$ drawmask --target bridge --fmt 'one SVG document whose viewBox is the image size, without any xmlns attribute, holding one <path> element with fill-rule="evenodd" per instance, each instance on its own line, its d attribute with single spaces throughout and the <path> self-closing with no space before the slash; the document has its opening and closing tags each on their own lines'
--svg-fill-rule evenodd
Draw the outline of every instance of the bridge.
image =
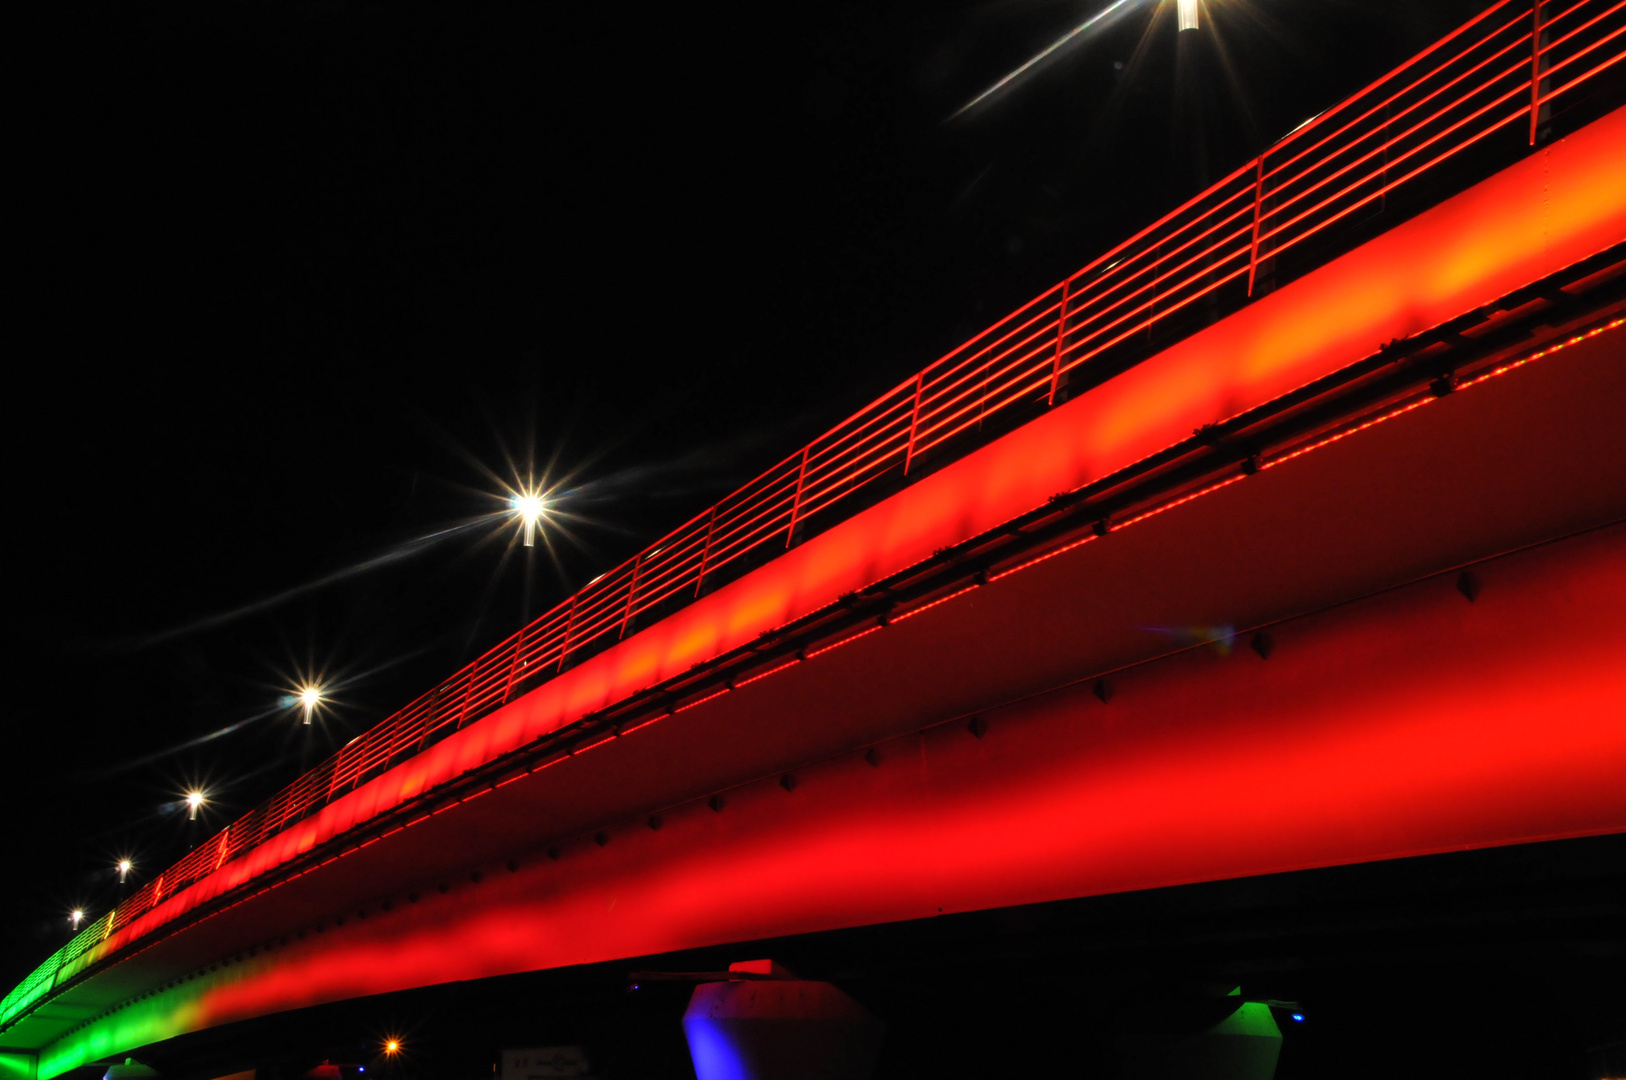
<svg viewBox="0 0 1626 1080">
<path fill-rule="evenodd" d="M 1626 832 L 1626 626 L 1626 89 L 1626 5 L 1595 0 L 1503 0 L 973 338 L 538 618 L 188 854 L 86 928 L 0 1001 L 0 1075 L 48 1078 L 184 1036 L 334 1003 L 466 980 L 607 964 L 633 969 L 669 954 L 1188 884 Z"/>
</svg>

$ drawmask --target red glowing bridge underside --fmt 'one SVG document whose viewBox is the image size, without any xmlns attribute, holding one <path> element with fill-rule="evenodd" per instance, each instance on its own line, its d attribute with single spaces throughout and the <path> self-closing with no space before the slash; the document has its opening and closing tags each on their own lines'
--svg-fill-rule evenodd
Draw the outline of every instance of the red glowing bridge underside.
<svg viewBox="0 0 1626 1080">
<path fill-rule="evenodd" d="M 1286 394 L 1369 353 L 1376 343 L 1417 334 L 1626 239 L 1626 113 L 1611 113 L 1317 270 L 1315 248 L 1353 220 L 1516 137 L 1533 144 L 1557 105 L 1591 92 L 1598 74 L 1621 59 L 1626 5 L 1595 0 L 1537 6 L 1504 0 L 1398 70 L 1296 131 L 1260 157 L 1100 258 L 549 612 L 209 841 L 85 931 L 0 1003 L 0 1023 L 9 1023 L 55 989 L 179 919 L 457 777 L 931 556 L 933 551 L 997 527 L 1055 495 L 1107 477 L 1211 425 Z M 1148 331 L 1177 327 L 1210 298 L 1230 316 L 1138 364 Z M 842 522 L 854 494 L 908 475 L 925 478 Z M 1032 422 L 979 449 L 987 427 L 1030 417 Z M 1266 284 L 1297 277 L 1263 296 Z"/>
</svg>

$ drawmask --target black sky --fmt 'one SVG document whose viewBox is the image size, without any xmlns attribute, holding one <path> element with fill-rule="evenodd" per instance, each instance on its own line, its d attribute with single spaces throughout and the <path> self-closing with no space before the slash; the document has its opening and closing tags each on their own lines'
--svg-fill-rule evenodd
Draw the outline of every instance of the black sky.
<svg viewBox="0 0 1626 1080">
<path fill-rule="evenodd" d="M 6 568 L 0 975 L 6 989 L 68 936 L 67 910 L 103 912 L 116 897 L 112 860 L 133 853 L 139 882 L 185 851 L 189 832 L 169 804 L 189 782 L 209 785 L 211 832 L 292 778 L 300 764 L 397 708 L 535 613 L 1191 192 L 1198 172 L 1177 126 L 1172 19 L 1147 0 L 1097 37 L 957 122 L 944 119 L 1003 73 L 1099 8 L 1102 0 L 888 0 L 878 3 L 708 5 L 243 3 L 51 6 L 12 34 L 24 91 L 12 99 L 11 296 L 5 384 Z M 1469 0 L 1221 0 L 1213 5 L 1231 74 L 1211 55 L 1202 86 L 1210 173 L 1227 169 L 1479 9 Z M 532 454 L 571 475 L 582 546 L 531 568 L 486 528 L 413 548 L 409 542 L 495 508 L 496 482 Z M 308 748 L 291 712 L 265 716 L 206 744 L 131 768 L 128 763 L 265 711 L 302 668 L 353 679 Z M 380 567 L 226 621 L 215 618 L 369 560 L 400 555 Z"/>
</svg>

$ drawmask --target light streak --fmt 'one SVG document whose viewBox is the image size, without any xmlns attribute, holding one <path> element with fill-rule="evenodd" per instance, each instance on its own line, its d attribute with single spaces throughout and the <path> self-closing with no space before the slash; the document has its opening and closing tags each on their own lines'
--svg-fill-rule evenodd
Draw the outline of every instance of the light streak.
<svg viewBox="0 0 1626 1080">
<path fill-rule="evenodd" d="M 489 523 L 492 518 L 488 515 L 466 521 L 432 533 L 406 541 L 381 554 L 239 607 L 187 623 L 142 638 L 128 639 L 116 643 L 116 647 L 133 650 L 159 645 L 203 630 L 212 629 L 273 608 L 308 593 L 314 592 L 352 577 L 417 556 L 443 540 Z"/>
<path fill-rule="evenodd" d="M 1106 8 L 1079 24 L 951 114 L 950 119 L 954 119 L 974 108 L 1038 65 L 1129 4 L 1135 0 L 1116 0 Z"/>
</svg>

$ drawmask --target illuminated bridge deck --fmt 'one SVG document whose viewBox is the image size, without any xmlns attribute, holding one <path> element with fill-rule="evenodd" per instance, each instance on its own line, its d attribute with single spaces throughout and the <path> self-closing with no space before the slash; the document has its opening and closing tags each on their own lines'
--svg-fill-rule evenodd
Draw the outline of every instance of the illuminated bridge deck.
<svg viewBox="0 0 1626 1080">
<path fill-rule="evenodd" d="M 1626 133 L 1618 78 L 1626 11 L 1594 0 L 1548 6 L 1539 35 L 1529 6 L 1508 0 L 1304 127 L 555 607 L 195 850 L 76 937 L 0 1003 L 0 1044 L 41 1052 L 40 1076 L 179 1033 L 269 1012 L 409 986 L 1041 899 L 1626 828 L 1621 797 L 1565 768 L 1621 760 L 1619 732 L 1583 723 L 1505 809 L 1474 800 L 1484 773 L 1443 768 L 1430 780 L 1469 794 L 1398 812 L 1375 793 L 1399 773 L 1343 792 L 1370 822 L 1339 831 L 1307 809 L 1305 834 L 1240 848 L 1092 833 L 1007 847 L 996 862 L 955 863 L 989 831 L 1081 809 L 1036 799 L 978 824 L 953 809 L 979 803 L 976 786 L 914 789 L 881 766 L 915 753 L 928 776 L 928 730 L 1107 705 L 1152 662 L 1170 664 L 1171 711 L 1214 674 L 1188 668 L 1207 652 L 1144 629 L 1227 625 L 1227 651 L 1267 658 L 1293 618 L 1322 643 L 1270 669 L 1291 672 L 1306 711 L 1317 679 L 1360 680 L 1335 657 L 1402 584 L 1396 641 L 1456 634 L 1461 648 L 1433 674 L 1394 667 L 1388 690 L 1404 701 L 1462 687 L 1508 623 L 1468 631 L 1419 583 L 1455 568 L 1505 556 L 1510 620 L 1567 612 L 1532 663 L 1579 672 L 1577 635 L 1612 642 L 1598 605 L 1621 592 L 1618 521 L 1626 512 L 1626 452 L 1620 432 Z M 768 788 L 788 796 L 851 753 L 867 763 L 841 790 L 876 795 L 861 817 L 835 818 L 831 833 L 765 808 L 752 828 L 730 824 Z M 1098 820 L 1114 799 L 1146 807 L 1180 780 L 1134 748 L 1074 747 L 1053 752 L 1111 790 L 1086 800 Z M 1172 729 L 1155 744 L 1216 784 L 1236 782 L 1235 762 L 1209 735 Z M 1048 792 L 1042 742 L 1030 742 L 985 782 Z M 751 909 L 717 914 L 708 884 L 744 876 L 774 882 Z M 453 916 L 437 876 L 503 877 Z M 1556 607 L 1541 583 L 1588 572 L 1593 599 Z M 1583 717 L 1620 688 L 1573 674 L 1571 706 Z M 1097 845 L 1090 867 L 1038 872 L 1077 845 Z M 372 914 L 365 928 L 331 933 L 337 904 Z M 1469 468 L 1460 448 L 1494 446 L 1504 432 L 1509 453 Z M 1093 752 L 1120 755 L 1117 779 L 1079 764 Z M 923 802 L 939 798 L 936 831 L 918 831 Z M 625 838 L 627 829 L 672 845 L 665 856 Z M 613 869 L 583 870 L 575 852 L 591 848 Z M 1395 748 L 1374 735 L 1365 752 L 1378 761 Z M 1215 705 L 1214 723 L 1247 721 Z"/>
</svg>

